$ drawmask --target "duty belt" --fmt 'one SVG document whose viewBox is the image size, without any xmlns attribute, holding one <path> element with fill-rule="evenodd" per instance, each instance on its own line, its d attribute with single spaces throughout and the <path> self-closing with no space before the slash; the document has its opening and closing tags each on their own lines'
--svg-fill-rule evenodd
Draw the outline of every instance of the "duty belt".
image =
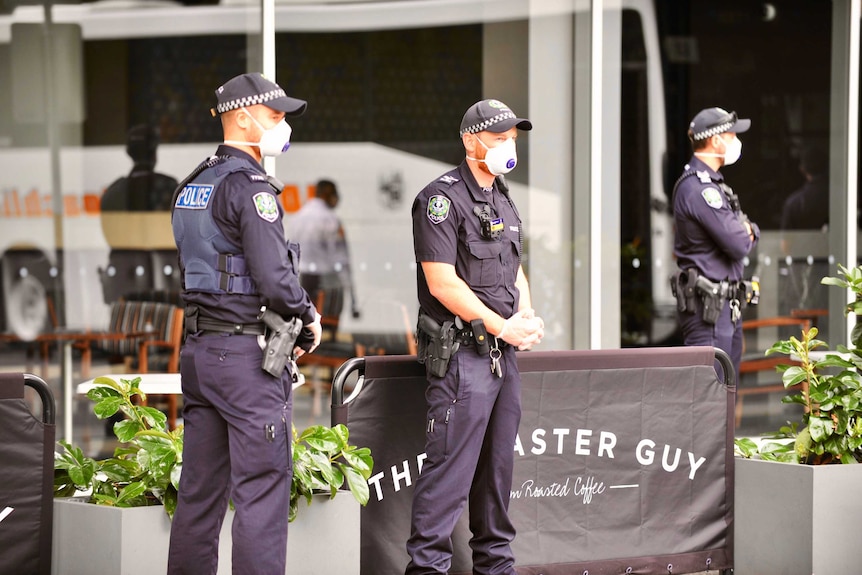
<svg viewBox="0 0 862 575">
<path fill-rule="evenodd" d="M 760 289 L 759 280 L 756 276 L 749 280 L 712 280 L 699 274 L 696 268 L 690 268 L 676 272 L 670 279 L 672 291 L 677 300 L 677 309 L 681 312 L 696 313 L 695 296 L 698 296 L 702 303 L 703 320 L 707 323 L 715 324 L 725 304 L 729 303 L 731 310 L 731 319 L 734 324 L 741 318 L 741 310 L 748 305 L 756 305 L 759 300 Z"/>
<path fill-rule="evenodd" d="M 466 346 L 476 345 L 476 339 L 473 330 L 470 328 L 465 328 L 455 333 L 455 341 L 461 342 L 461 345 Z M 488 343 L 490 347 L 494 347 L 501 349 L 507 348 L 509 344 L 503 340 L 489 334 L 488 337 L 489 341 Z"/>
<path fill-rule="evenodd" d="M 227 322 L 205 317 L 197 317 L 197 328 L 202 332 L 209 332 L 230 333 L 236 335 L 265 335 L 266 326 L 263 322 L 259 322 L 244 324 Z"/>
</svg>

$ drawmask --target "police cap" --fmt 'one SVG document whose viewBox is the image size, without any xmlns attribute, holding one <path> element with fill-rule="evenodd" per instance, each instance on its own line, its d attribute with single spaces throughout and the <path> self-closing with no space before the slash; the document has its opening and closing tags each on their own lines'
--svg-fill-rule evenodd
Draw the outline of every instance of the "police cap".
<svg viewBox="0 0 862 575">
<path fill-rule="evenodd" d="M 705 109 L 699 112 L 690 123 L 689 136 L 692 140 L 699 141 L 726 132 L 741 133 L 747 131 L 750 127 L 751 123 L 750 119 L 744 119 L 738 118 L 736 112 L 730 112 L 718 107 L 714 107 Z"/>
<path fill-rule="evenodd" d="M 290 116 L 299 116 L 305 112 L 307 105 L 306 101 L 287 96 L 282 88 L 259 73 L 246 73 L 233 78 L 218 88 L 215 92 L 217 99 L 217 107 L 211 110 L 213 116 L 246 106 L 261 104 Z"/>
<path fill-rule="evenodd" d="M 498 133 L 504 132 L 516 126 L 518 129 L 528 131 L 532 129 L 532 125 L 529 120 L 516 117 L 509 107 L 497 99 L 486 99 L 476 103 L 467 110 L 462 120 L 460 128 L 461 137 L 466 133 L 474 134 L 483 131 Z"/>
</svg>

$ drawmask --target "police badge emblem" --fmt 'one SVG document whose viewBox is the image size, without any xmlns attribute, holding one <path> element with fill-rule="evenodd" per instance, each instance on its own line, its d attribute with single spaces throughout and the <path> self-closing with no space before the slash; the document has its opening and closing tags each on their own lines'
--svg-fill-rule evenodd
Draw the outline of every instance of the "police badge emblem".
<svg viewBox="0 0 862 575">
<path fill-rule="evenodd" d="M 448 216 L 451 201 L 447 197 L 440 195 L 434 195 L 429 200 L 427 212 L 428 219 L 434 224 L 438 224 L 444 221 Z"/>
<path fill-rule="evenodd" d="M 272 194 L 261 192 L 253 196 L 255 206 L 258 216 L 268 222 L 275 222 L 278 218 L 278 212 L 276 199 Z"/>
<path fill-rule="evenodd" d="M 715 209 L 720 209 L 723 204 L 722 197 L 720 193 L 716 188 L 709 187 L 702 190 L 701 194 L 704 199 L 709 206 Z"/>
</svg>

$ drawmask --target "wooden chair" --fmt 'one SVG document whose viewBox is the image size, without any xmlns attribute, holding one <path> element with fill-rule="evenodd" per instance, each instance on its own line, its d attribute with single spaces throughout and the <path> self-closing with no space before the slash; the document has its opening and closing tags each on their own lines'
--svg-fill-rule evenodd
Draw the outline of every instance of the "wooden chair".
<svg viewBox="0 0 862 575">
<path fill-rule="evenodd" d="M 749 349 L 747 342 L 757 337 L 759 329 L 789 327 L 796 327 L 796 336 L 801 337 L 802 331 L 809 330 L 812 321 L 803 317 L 776 316 L 743 321 L 743 354 L 740 366 L 740 375 L 737 391 L 735 414 L 736 427 L 740 424 L 742 416 L 744 398 L 750 395 L 776 393 L 786 391 L 782 382 L 762 384 L 742 387 L 743 375 L 766 371 L 775 372 L 776 367 L 781 364 L 798 365 L 796 361 L 786 356 L 779 354 L 764 355 L 767 348 L 780 338 L 775 337 L 769 341 L 769 346 L 762 346 L 755 344 L 754 349 Z"/>
<path fill-rule="evenodd" d="M 177 306 L 172 306 L 164 323 L 164 329 L 158 334 L 159 339 L 145 339 L 139 344 L 138 361 L 138 373 L 143 374 L 149 373 L 150 366 L 154 364 L 159 367 L 158 371 L 168 373 L 179 373 L 179 355 L 184 335 L 184 309 Z M 169 429 L 175 429 L 178 412 L 178 399 L 176 394 L 168 394 L 163 396 L 166 403 Z M 152 361 L 150 350 L 158 350 L 165 349 L 164 368 L 161 361 Z"/>
<path fill-rule="evenodd" d="M 126 371 L 143 374 L 152 372 L 179 373 L 179 356 L 184 334 L 184 311 L 181 307 L 167 303 L 131 300 L 113 302 L 110 307 L 110 318 L 107 333 L 111 334 L 122 333 L 130 334 L 127 338 L 94 340 L 93 347 L 111 357 L 123 359 Z M 175 428 L 178 412 L 178 401 L 176 395 L 166 395 L 168 423 L 171 429 Z M 91 348 L 87 347 L 82 353 L 82 373 L 89 370 L 91 359 Z"/>
<path fill-rule="evenodd" d="M 314 298 L 316 307 L 321 316 L 322 337 L 320 345 L 310 354 L 303 354 L 297 361 L 297 365 L 312 367 L 311 380 L 311 387 L 313 396 L 312 413 L 315 417 L 322 413 L 322 405 L 323 383 L 320 377 L 320 367 L 328 370 L 331 380 L 335 370 L 350 358 L 362 356 L 362 352 L 352 340 L 338 340 L 339 315 L 327 305 L 326 290 L 319 290 Z"/>
<path fill-rule="evenodd" d="M 413 325 L 413 321 L 409 315 L 406 305 L 396 301 L 377 302 L 372 308 L 375 313 L 385 314 L 387 324 L 398 322 L 402 323 L 403 331 L 395 331 L 391 333 L 379 333 L 353 334 L 362 355 L 417 355 L 417 345 Z M 399 315 L 397 320 L 395 314 Z"/>
</svg>

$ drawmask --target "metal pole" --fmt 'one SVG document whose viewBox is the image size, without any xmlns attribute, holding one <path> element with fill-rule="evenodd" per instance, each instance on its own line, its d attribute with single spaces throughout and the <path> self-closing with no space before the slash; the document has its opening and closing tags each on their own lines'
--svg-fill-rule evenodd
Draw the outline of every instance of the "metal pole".
<svg viewBox="0 0 862 575">
<path fill-rule="evenodd" d="M 849 268 L 857 266 L 857 222 L 859 89 L 860 9 L 860 0 L 836 0 L 833 5 L 832 60 L 830 138 L 830 273 L 835 270 L 834 264 L 841 264 Z M 854 296 L 850 291 L 829 290 L 829 311 L 830 343 L 833 347 L 839 344 L 849 344 L 855 316 L 851 314 L 845 317 L 843 312 L 846 305 Z"/>
<path fill-rule="evenodd" d="M 261 0 L 261 52 L 262 71 L 265 76 L 275 82 L 277 82 L 276 73 L 275 48 L 275 13 L 274 0 Z M 263 166 L 268 175 L 275 176 L 275 158 L 266 156 L 263 160 Z"/>
<path fill-rule="evenodd" d="M 601 349 L 602 345 L 602 230 L 602 99 L 603 57 L 602 49 L 603 37 L 603 0 L 591 0 L 591 52 L 590 75 L 590 233 L 590 302 L 591 306 L 590 323 L 590 349 Z"/>
</svg>

